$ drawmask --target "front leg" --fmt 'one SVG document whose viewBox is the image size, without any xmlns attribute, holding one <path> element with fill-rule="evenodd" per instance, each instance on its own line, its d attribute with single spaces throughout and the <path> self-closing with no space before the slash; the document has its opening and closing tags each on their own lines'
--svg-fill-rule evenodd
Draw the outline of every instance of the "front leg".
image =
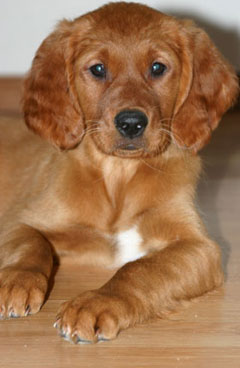
<svg viewBox="0 0 240 368">
<path fill-rule="evenodd" d="M 218 287 L 222 284 L 223 278 L 221 267 L 221 259 L 218 247 L 207 238 L 194 238 L 186 240 L 175 241 L 163 249 L 143 258 L 125 265 L 115 274 L 113 278 L 100 289 L 84 293 L 72 301 L 65 303 L 61 308 L 55 326 L 65 338 L 76 343 L 87 342 L 96 342 L 100 340 L 107 340 L 115 338 L 119 331 L 137 323 L 142 322 L 154 317 L 162 317 L 167 313 L 175 310 L 185 301 L 190 300 Z"/>
<path fill-rule="evenodd" d="M 7 318 L 24 316 L 38 312 L 44 301 L 48 286 L 48 280 L 51 273 L 53 261 L 51 247 L 49 243 L 39 232 L 32 228 L 24 225 L 17 225 L 1 235 L 0 254 L 0 318 Z"/>
</svg>

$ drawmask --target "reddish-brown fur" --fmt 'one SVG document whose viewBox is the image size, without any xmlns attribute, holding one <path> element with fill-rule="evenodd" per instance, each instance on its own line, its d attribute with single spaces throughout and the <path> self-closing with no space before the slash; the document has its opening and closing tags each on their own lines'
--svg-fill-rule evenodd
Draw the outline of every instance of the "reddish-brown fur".
<svg viewBox="0 0 240 368">
<path fill-rule="evenodd" d="M 0 312 L 2 318 L 27 315 L 38 311 L 44 301 L 52 268 L 53 253 L 78 256 L 79 262 L 115 266 L 123 264 L 120 246 L 137 247 L 143 257 L 122 266 L 111 280 L 100 289 L 85 293 L 64 304 L 58 314 L 56 326 L 65 337 L 76 342 L 115 338 L 119 330 L 156 316 L 163 316 L 170 311 L 175 310 L 183 303 L 214 289 L 223 283 L 220 252 L 217 245 L 209 239 L 193 204 L 195 187 L 201 167 L 197 152 L 209 139 L 224 112 L 233 104 L 238 92 L 237 79 L 232 69 L 219 53 L 206 34 L 191 22 L 178 20 L 139 4 L 114 3 L 106 6 L 73 21 L 62 21 L 55 30 L 42 44 L 37 52 L 30 72 L 26 79 L 23 102 L 26 125 L 46 140 L 42 140 L 25 129 L 24 124 L 1 122 L 0 154 L 1 220 L 0 263 Z M 114 124 L 114 117 L 123 109 L 138 109 L 148 116 L 149 122 L 143 136 L 134 139 L 135 150 L 124 149 L 130 140 L 120 135 Z M 88 68 L 97 63 L 106 64 L 108 72 L 106 79 L 99 80 L 92 76 Z M 153 79 L 149 71 L 155 61 L 164 63 L 168 70 L 160 77 Z"/>
</svg>

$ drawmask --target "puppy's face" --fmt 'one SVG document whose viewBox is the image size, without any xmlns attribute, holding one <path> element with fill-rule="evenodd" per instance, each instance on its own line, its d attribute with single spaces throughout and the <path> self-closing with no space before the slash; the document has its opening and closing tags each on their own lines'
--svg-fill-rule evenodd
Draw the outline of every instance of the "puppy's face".
<svg viewBox="0 0 240 368">
<path fill-rule="evenodd" d="M 144 35 L 145 29 L 135 37 L 131 36 L 133 25 L 124 28 L 129 37 L 119 37 L 119 33 L 115 34 L 109 28 L 104 35 L 95 30 L 93 34 L 100 35 L 94 40 L 89 39 L 89 47 L 80 53 L 75 64 L 75 85 L 80 105 L 85 118 L 86 134 L 90 134 L 98 147 L 105 153 L 114 155 L 132 157 L 154 155 L 165 150 L 171 139 L 170 128 L 179 87 L 181 72 L 181 60 L 175 51 L 165 42 L 160 40 L 153 40 Z"/>
<path fill-rule="evenodd" d="M 212 130 L 216 128 L 223 113 L 230 107 L 237 95 L 238 85 L 235 73 L 223 58 L 205 33 L 189 21 L 180 21 L 140 4 L 116 2 L 105 6 L 73 21 L 62 21 L 57 28 L 40 46 L 25 84 L 24 103 L 24 111 L 26 123 L 30 128 L 62 149 L 74 148 L 87 135 L 103 153 L 124 157 L 146 157 L 160 155 L 171 142 L 196 152 L 209 140 Z"/>
</svg>

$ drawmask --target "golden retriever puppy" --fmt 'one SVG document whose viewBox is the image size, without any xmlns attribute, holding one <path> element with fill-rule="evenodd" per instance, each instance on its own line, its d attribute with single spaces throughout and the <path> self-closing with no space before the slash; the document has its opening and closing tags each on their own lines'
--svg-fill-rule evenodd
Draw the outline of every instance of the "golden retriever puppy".
<svg viewBox="0 0 240 368">
<path fill-rule="evenodd" d="M 45 299 L 55 251 L 58 255 L 71 254 L 83 263 L 99 264 L 119 268 L 113 278 L 99 289 L 85 292 L 63 305 L 58 314 L 55 326 L 65 338 L 75 342 L 94 342 L 116 338 L 119 331 L 140 322 L 177 310 L 182 304 L 220 286 L 223 281 L 219 248 L 207 235 L 193 204 L 194 193 L 201 166 L 197 153 L 208 141 L 223 114 L 232 104 L 237 96 L 238 84 L 233 70 L 223 58 L 205 33 L 189 21 L 179 20 L 142 5 L 122 2 L 110 4 L 72 21 L 63 20 L 42 44 L 37 52 L 25 83 L 23 106 L 26 125 L 45 140 L 29 131 L 24 124 L 1 123 L 0 154 L 1 222 L 0 257 L 0 318 L 24 316 L 38 312 Z"/>
</svg>

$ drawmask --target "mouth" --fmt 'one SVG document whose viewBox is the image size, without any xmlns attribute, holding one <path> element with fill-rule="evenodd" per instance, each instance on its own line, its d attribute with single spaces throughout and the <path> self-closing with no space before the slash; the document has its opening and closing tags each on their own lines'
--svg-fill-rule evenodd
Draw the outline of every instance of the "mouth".
<svg viewBox="0 0 240 368">
<path fill-rule="evenodd" d="M 126 143 L 121 143 L 116 146 L 116 150 L 115 151 L 117 155 L 121 156 L 134 157 L 138 157 L 141 155 L 142 155 L 144 148 L 142 144 Z"/>
<path fill-rule="evenodd" d="M 119 149 L 122 150 L 131 151 L 135 151 L 140 149 L 141 148 L 137 146 L 131 143 L 132 144 L 124 144 L 119 146 Z"/>
</svg>

